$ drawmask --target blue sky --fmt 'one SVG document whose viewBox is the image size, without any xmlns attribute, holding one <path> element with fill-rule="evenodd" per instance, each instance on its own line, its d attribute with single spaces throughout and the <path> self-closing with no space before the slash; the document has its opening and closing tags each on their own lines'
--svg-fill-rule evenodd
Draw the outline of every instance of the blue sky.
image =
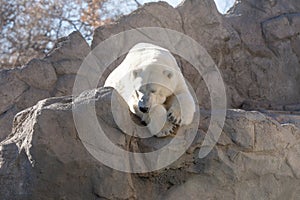
<svg viewBox="0 0 300 200">
<path fill-rule="evenodd" d="M 230 8 L 231 8 L 235 1 L 236 0 L 215 0 L 215 2 L 220 13 L 226 13 L 226 11 Z M 167 2 L 174 7 L 181 3 L 184 0 L 163 0 Z M 140 3 L 153 2 L 158 1 L 160 0 L 139 0 Z"/>
<path fill-rule="evenodd" d="M 219 11 L 219 12 L 223 13 L 227 13 L 225 12 L 229 10 L 227 9 L 230 9 L 234 4 L 236 0 L 215 0 L 215 2 Z"/>
</svg>

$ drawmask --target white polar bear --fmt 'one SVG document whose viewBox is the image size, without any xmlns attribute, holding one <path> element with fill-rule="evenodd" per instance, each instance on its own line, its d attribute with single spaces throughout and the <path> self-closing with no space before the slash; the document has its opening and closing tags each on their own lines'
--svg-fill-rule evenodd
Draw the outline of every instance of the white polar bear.
<svg viewBox="0 0 300 200">
<path fill-rule="evenodd" d="M 166 49 L 149 43 L 139 43 L 132 48 L 122 63 L 114 70 L 110 74 L 106 80 L 104 85 L 105 87 L 109 86 L 115 88 L 127 103 L 131 111 L 139 117 L 146 123 L 151 134 L 159 137 L 163 137 L 174 133 L 174 132 L 178 126 L 187 125 L 192 122 L 195 110 L 195 103 L 182 74 L 173 55 Z"/>
</svg>

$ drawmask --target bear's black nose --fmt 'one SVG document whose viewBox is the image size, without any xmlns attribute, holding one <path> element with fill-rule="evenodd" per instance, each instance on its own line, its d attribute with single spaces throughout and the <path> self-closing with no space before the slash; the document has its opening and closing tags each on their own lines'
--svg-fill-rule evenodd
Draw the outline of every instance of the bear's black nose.
<svg viewBox="0 0 300 200">
<path fill-rule="evenodd" d="M 144 113 L 147 113 L 149 110 L 149 108 L 145 107 L 139 107 L 139 110 Z"/>
</svg>

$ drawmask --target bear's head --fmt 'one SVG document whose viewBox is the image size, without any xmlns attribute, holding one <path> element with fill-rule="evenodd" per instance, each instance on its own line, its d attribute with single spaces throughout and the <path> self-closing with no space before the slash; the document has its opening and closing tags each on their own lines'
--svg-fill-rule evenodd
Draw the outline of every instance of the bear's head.
<svg viewBox="0 0 300 200">
<path fill-rule="evenodd" d="M 136 101 L 136 107 L 140 112 L 145 113 L 149 112 L 152 107 L 156 105 L 163 105 L 168 97 L 173 94 L 177 84 L 177 71 L 169 67 L 164 66 L 160 65 L 146 65 L 148 66 L 143 66 L 139 68 L 132 71 L 133 84 L 134 88 L 134 94 Z"/>
</svg>

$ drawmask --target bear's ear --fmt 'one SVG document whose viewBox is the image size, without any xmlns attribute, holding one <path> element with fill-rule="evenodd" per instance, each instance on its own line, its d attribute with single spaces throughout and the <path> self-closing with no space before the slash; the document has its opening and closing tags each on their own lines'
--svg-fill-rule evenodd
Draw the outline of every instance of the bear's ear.
<svg viewBox="0 0 300 200">
<path fill-rule="evenodd" d="M 173 72 L 168 70 L 164 70 L 163 73 L 163 74 L 169 78 L 170 80 L 173 76 Z"/>
<path fill-rule="evenodd" d="M 142 70 L 141 69 L 137 69 L 132 71 L 133 78 L 135 78 L 139 75 Z"/>
</svg>

